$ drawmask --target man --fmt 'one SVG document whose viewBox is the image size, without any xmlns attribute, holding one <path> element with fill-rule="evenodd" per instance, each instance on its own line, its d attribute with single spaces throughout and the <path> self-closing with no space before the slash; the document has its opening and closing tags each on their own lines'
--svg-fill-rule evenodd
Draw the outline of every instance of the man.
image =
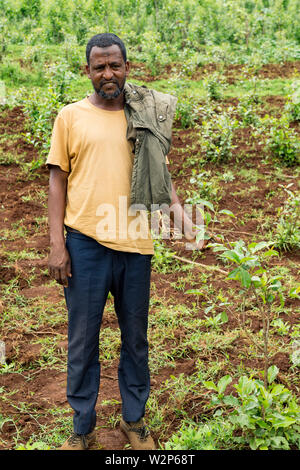
<svg viewBox="0 0 300 470">
<path fill-rule="evenodd" d="M 86 450 L 95 441 L 96 406 L 100 377 L 99 350 L 99 333 L 103 311 L 109 291 L 113 295 L 115 308 L 121 332 L 121 349 L 118 375 L 122 406 L 121 430 L 128 436 L 132 449 L 155 449 L 155 444 L 143 419 L 150 388 L 148 357 L 147 324 L 149 301 L 151 259 L 153 248 L 146 210 L 135 211 L 137 206 L 148 210 L 151 204 L 175 204 L 176 214 L 187 223 L 188 230 L 192 235 L 192 223 L 186 216 L 180 204 L 166 166 L 166 153 L 169 148 L 172 123 L 176 100 L 172 97 L 125 83 L 130 69 L 123 42 L 112 33 L 93 36 L 86 48 L 87 61 L 86 70 L 95 92 L 89 97 L 66 106 L 59 112 L 54 125 L 50 151 L 47 161 L 50 170 L 49 193 L 49 216 L 50 238 L 49 272 L 64 287 L 68 313 L 68 355 L 67 396 L 74 413 L 74 432 L 61 448 L 65 450 Z M 65 242 L 64 227 L 68 231 Z"/>
</svg>

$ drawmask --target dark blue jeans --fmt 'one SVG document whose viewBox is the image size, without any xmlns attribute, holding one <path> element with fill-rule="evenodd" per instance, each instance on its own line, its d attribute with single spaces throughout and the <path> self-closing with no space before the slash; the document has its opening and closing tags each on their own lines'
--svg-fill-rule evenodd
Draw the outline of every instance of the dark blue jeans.
<svg viewBox="0 0 300 470">
<path fill-rule="evenodd" d="M 148 364 L 148 342 L 147 337 L 151 260 L 151 255 L 144 255 L 113 250 L 102 245 L 93 239 L 78 232 L 67 231 L 66 245 L 71 258 L 72 268 L 72 276 L 69 280 L 69 286 L 64 289 L 68 311 L 68 352 L 67 395 L 68 401 L 74 412 L 74 431 L 78 434 L 86 434 L 92 431 L 96 422 L 95 408 L 100 384 L 99 335 L 103 312 L 109 292 L 113 295 L 115 308 L 121 333 L 121 348 L 118 372 L 119 385 L 122 402 L 122 416 L 127 421 L 138 421 L 145 414 L 145 405 L 149 395 L 150 383 Z"/>
</svg>

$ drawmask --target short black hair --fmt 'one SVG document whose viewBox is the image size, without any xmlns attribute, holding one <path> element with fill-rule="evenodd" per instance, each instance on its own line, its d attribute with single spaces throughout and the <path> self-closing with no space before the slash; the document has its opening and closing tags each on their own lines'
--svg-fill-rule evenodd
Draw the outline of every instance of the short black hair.
<svg viewBox="0 0 300 470">
<path fill-rule="evenodd" d="M 108 47 L 113 45 L 117 45 L 120 49 L 125 63 L 127 60 L 127 55 L 125 46 L 123 42 L 119 37 L 114 34 L 110 33 L 101 33 L 103 34 L 98 34 L 93 36 L 89 41 L 86 47 L 86 57 L 87 63 L 89 66 L 90 60 L 90 56 L 91 50 L 94 46 L 104 48 L 104 47 Z"/>
</svg>

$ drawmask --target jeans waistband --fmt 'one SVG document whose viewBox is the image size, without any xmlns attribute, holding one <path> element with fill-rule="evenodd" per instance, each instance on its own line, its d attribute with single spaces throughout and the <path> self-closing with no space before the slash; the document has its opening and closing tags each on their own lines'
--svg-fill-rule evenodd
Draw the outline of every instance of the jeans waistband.
<svg viewBox="0 0 300 470">
<path fill-rule="evenodd" d="M 81 233 L 81 232 L 77 230 L 72 228 L 65 225 L 65 228 L 67 232 Z"/>
</svg>

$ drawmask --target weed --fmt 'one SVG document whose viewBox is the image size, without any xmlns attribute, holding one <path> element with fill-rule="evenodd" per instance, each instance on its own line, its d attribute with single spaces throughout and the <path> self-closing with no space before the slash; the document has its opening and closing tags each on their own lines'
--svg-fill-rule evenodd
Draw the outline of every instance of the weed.
<svg viewBox="0 0 300 470">
<path fill-rule="evenodd" d="M 205 316 L 205 319 L 206 317 L 205 324 L 208 328 L 209 327 L 213 328 L 217 330 L 220 330 L 220 328 L 223 324 L 228 322 L 228 317 L 225 311 L 214 316 L 209 316 L 211 317 Z"/>
<path fill-rule="evenodd" d="M 223 95 L 223 89 L 224 89 L 226 85 L 224 81 L 224 79 L 220 74 L 216 73 L 215 73 L 210 76 L 204 80 L 204 88 L 206 89 L 207 95 L 210 100 L 216 101 L 221 100 L 221 99 Z"/>
<path fill-rule="evenodd" d="M 182 98 L 178 100 L 175 115 L 175 119 L 179 121 L 181 126 L 184 128 L 187 128 L 192 127 L 198 118 L 198 110 L 194 103 L 189 100 Z"/>
<path fill-rule="evenodd" d="M 271 152 L 272 157 L 285 166 L 290 167 L 295 166 L 300 163 L 300 144 L 299 139 L 296 133 L 290 126 L 289 121 L 285 115 L 281 119 L 277 120 L 276 118 L 271 119 L 270 122 L 271 125 L 268 132 L 266 145 L 268 150 Z"/>
<path fill-rule="evenodd" d="M 250 125 L 257 126 L 259 122 L 259 118 L 257 114 L 257 100 L 258 102 L 256 95 L 252 93 L 248 94 L 247 94 L 239 100 L 239 105 L 238 103 L 237 111 L 241 118 L 242 125 L 246 127 Z"/>
<path fill-rule="evenodd" d="M 177 450 L 218 450 L 237 447 L 236 446 L 232 446 L 234 427 L 230 422 L 224 422 L 224 420 L 217 417 L 206 421 L 198 423 L 184 422 L 177 432 L 169 438 L 165 445 L 165 449 L 174 451 Z"/>
<path fill-rule="evenodd" d="M 187 203 L 193 204 L 197 204 L 200 200 L 204 199 L 210 201 L 219 201 L 222 197 L 221 190 L 220 192 L 220 187 L 215 180 L 211 178 L 210 172 L 204 172 L 197 174 L 196 170 L 193 169 L 192 172 L 193 176 L 190 179 L 190 183 L 197 187 L 191 191 L 187 191 L 188 197 L 186 200 Z"/>
<path fill-rule="evenodd" d="M 284 322 L 281 318 L 277 318 L 277 319 L 272 320 L 271 325 L 274 329 L 274 332 L 280 335 L 286 335 L 289 333 L 290 327 L 290 326 L 288 322 Z"/>
<path fill-rule="evenodd" d="M 267 384 L 267 373 L 269 357 L 269 352 L 268 348 L 271 311 L 271 306 L 277 295 L 282 305 L 284 303 L 283 290 L 281 282 L 282 276 L 273 276 L 269 274 L 265 265 L 266 259 L 272 256 L 278 256 L 278 252 L 272 249 L 259 253 L 262 250 L 272 246 L 272 242 L 251 243 L 247 247 L 243 240 L 232 243 L 230 249 L 220 244 L 215 244 L 215 251 L 222 251 L 221 257 L 238 266 L 228 274 L 227 279 L 232 279 L 240 282 L 246 296 L 247 291 L 253 294 L 260 313 L 263 325 L 263 344 L 264 366 L 264 375 L 265 387 Z"/>
<path fill-rule="evenodd" d="M 300 248 L 300 227 L 299 223 L 300 211 L 300 195 L 290 190 L 290 185 L 287 186 L 283 188 L 287 195 L 287 198 L 282 206 L 278 210 L 279 218 L 274 231 L 271 236 L 274 242 L 274 247 L 281 251 L 290 251 Z"/>
<path fill-rule="evenodd" d="M 223 163 L 228 161 L 232 156 L 232 151 L 234 147 L 232 142 L 234 130 L 238 125 L 237 121 L 233 119 L 228 112 L 224 112 L 216 115 L 210 119 L 202 121 L 202 125 L 200 135 L 200 144 L 205 154 L 207 161 L 211 161 L 217 163 Z"/>
<path fill-rule="evenodd" d="M 288 95 L 286 104 L 285 105 L 285 111 L 290 121 L 300 121 L 300 94 L 299 81 L 296 82 L 292 84 L 292 91 L 290 95 Z"/>
<path fill-rule="evenodd" d="M 162 241 L 157 238 L 153 240 L 154 246 L 154 255 L 152 259 L 152 267 L 154 271 L 166 274 L 166 273 L 171 272 L 178 270 L 180 266 L 177 260 L 173 256 L 175 253 L 168 249 Z"/>
<path fill-rule="evenodd" d="M 291 445 L 300 445 L 299 431 L 300 429 L 300 408 L 297 404 L 294 395 L 283 385 L 274 383 L 279 371 L 276 366 L 270 366 L 267 371 L 267 387 L 262 382 L 251 377 L 243 376 L 239 379 L 238 383 L 232 386 L 236 389 L 237 396 L 229 395 L 225 393 L 227 386 L 232 382 L 232 378 L 228 375 L 221 378 L 217 385 L 210 381 L 203 383 L 208 388 L 217 393 L 212 396 L 210 406 L 217 409 L 214 416 L 222 416 L 225 421 L 229 421 L 235 428 L 242 431 L 242 437 L 234 437 L 234 441 L 244 446 L 248 446 L 253 450 L 283 449 L 288 450 Z M 224 414 L 228 408 L 230 411 L 229 415 Z"/>
</svg>

